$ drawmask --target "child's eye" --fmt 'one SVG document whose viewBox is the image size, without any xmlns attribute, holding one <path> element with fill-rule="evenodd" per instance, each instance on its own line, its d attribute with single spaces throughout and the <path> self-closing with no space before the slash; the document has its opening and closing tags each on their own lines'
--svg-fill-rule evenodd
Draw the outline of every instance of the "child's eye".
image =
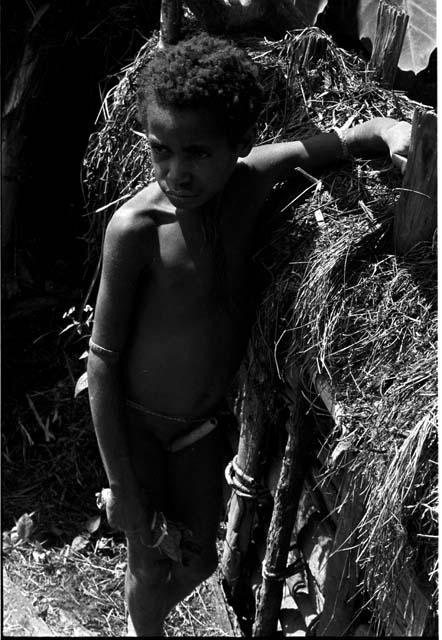
<svg viewBox="0 0 442 640">
<path fill-rule="evenodd" d="M 167 148 L 163 145 L 151 143 L 150 145 L 151 147 L 152 152 L 158 155 L 163 154 L 164 154 L 167 152 Z"/>
<path fill-rule="evenodd" d="M 210 152 L 205 149 L 197 149 L 193 150 L 193 155 L 199 159 L 205 159 L 210 157 Z"/>
</svg>

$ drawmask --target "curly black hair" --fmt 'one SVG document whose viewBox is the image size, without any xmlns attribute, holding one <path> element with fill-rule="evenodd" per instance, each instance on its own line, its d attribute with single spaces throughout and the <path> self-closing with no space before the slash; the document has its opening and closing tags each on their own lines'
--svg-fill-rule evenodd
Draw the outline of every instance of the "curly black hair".
<svg viewBox="0 0 442 640">
<path fill-rule="evenodd" d="M 138 77 L 138 106 L 140 121 L 146 125 L 149 103 L 153 98 L 161 105 L 182 108 L 206 108 L 216 115 L 230 141 L 237 141 L 256 121 L 262 106 L 263 98 L 263 89 L 259 81 L 257 68 L 248 55 L 242 50 L 223 39 L 210 36 L 206 34 L 200 34 L 172 46 L 157 50 L 154 56 L 141 70 Z"/>
</svg>

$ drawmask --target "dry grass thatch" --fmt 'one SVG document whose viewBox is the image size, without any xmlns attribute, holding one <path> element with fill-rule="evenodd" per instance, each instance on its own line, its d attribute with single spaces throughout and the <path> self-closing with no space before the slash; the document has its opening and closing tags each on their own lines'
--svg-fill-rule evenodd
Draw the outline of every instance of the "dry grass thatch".
<svg viewBox="0 0 442 640">
<path fill-rule="evenodd" d="M 278 184 L 266 218 L 268 241 L 255 258 L 271 279 L 262 296 L 252 340 L 255 361 L 261 363 L 252 373 L 264 377 L 269 391 L 282 380 L 293 365 L 303 368 L 308 358 L 316 361 L 318 369 L 329 378 L 342 412 L 330 445 L 342 440 L 351 456 L 348 472 L 364 478 L 366 509 L 360 528 L 359 564 L 364 568 L 364 585 L 375 625 L 388 631 L 391 614 L 396 605 L 396 585 L 404 564 L 436 595 L 436 447 L 436 254 L 432 244 L 422 244 L 403 259 L 392 254 L 390 235 L 392 220 L 402 178 L 387 160 L 350 162 L 306 183 L 304 195 L 297 195 Z M 379 88 L 362 61 L 335 47 L 330 39 L 316 29 L 308 29 L 276 42 L 246 38 L 238 40 L 259 65 L 268 100 L 259 122 L 259 143 L 300 138 L 338 126 L 350 125 L 379 115 L 411 120 L 415 104 L 399 93 Z M 136 121 L 134 91 L 137 70 L 157 45 L 155 37 L 147 42 L 132 65 L 123 70 L 119 83 L 109 92 L 103 104 L 100 129 L 91 139 L 83 169 L 91 223 L 89 238 L 91 258 L 99 256 L 105 225 L 114 205 L 123 201 L 152 178 L 147 144 Z"/>
<path fill-rule="evenodd" d="M 421 244 L 403 259 L 392 254 L 390 230 L 402 178 L 385 162 L 356 162 L 350 167 L 341 167 L 311 185 L 308 196 L 291 204 L 282 220 L 279 202 L 273 220 L 274 234 L 257 258 L 273 278 L 260 305 L 253 343 L 255 358 L 259 360 L 270 387 L 286 376 L 294 366 L 302 369 L 314 359 L 318 370 L 329 378 L 341 416 L 329 444 L 333 449 L 340 440 L 347 453 L 341 460 L 350 475 L 364 478 L 366 514 L 359 526 L 359 562 L 364 571 L 364 586 L 376 629 L 392 632 L 402 575 L 407 569 L 432 596 L 436 611 L 437 515 L 436 349 L 437 333 L 436 289 L 436 251 L 430 243 Z M 381 89 L 368 80 L 364 69 L 329 43 L 326 55 L 314 70 L 292 77 L 292 92 L 298 90 L 298 123 L 304 109 L 309 111 L 310 121 L 322 129 L 344 124 L 348 118 L 364 119 L 381 114 L 410 120 L 414 105 L 404 97 Z M 333 96 L 327 88 L 331 66 L 341 75 L 341 87 Z M 339 462 L 326 476 L 340 471 Z"/>
</svg>

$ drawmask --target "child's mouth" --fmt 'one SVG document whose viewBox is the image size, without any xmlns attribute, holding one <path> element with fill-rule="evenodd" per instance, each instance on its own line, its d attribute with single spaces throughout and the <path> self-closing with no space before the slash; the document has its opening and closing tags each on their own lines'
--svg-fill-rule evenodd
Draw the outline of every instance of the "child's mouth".
<svg viewBox="0 0 442 640">
<path fill-rule="evenodd" d="M 168 189 L 167 192 L 168 195 L 171 195 L 175 197 L 195 197 L 195 194 L 192 192 L 186 191 L 180 192 L 182 191 L 177 191 L 170 189 Z"/>
<path fill-rule="evenodd" d="M 186 193 L 180 192 L 176 192 L 168 190 L 167 192 L 167 196 L 175 199 L 184 200 L 189 200 L 197 198 L 198 196 L 197 194 L 185 192 Z"/>
</svg>

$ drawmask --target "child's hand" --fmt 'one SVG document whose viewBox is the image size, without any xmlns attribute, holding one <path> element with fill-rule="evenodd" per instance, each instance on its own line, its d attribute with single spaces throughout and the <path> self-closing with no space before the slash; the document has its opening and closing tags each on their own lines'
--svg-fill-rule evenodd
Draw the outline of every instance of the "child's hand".
<svg viewBox="0 0 442 640">
<path fill-rule="evenodd" d="M 394 165 L 398 167 L 404 175 L 407 162 L 407 158 L 409 149 L 411 134 L 411 126 L 408 122 L 401 121 L 388 128 L 383 134 L 383 139 L 388 146 L 391 159 Z"/>
<path fill-rule="evenodd" d="M 140 499 L 132 492 L 126 496 L 115 495 L 108 487 L 107 488 L 96 494 L 98 508 L 102 510 L 106 509 L 108 522 L 113 527 L 124 531 L 127 536 L 139 536 L 143 545 L 152 548 L 156 548 L 174 562 L 182 563 L 183 559 L 181 547 L 181 541 L 187 548 L 187 553 L 200 553 L 199 544 L 193 540 L 193 533 L 184 526 L 167 520 L 162 512 L 153 510 L 147 510 Z"/>
<path fill-rule="evenodd" d="M 149 546 L 153 544 L 153 534 L 151 528 L 151 524 L 154 512 L 153 510 L 148 510 L 136 493 L 130 492 L 117 496 L 109 489 L 103 489 L 97 501 L 98 506 L 105 507 L 108 521 L 111 527 L 123 531 L 128 535 L 140 535 L 141 539 L 144 544 Z"/>
</svg>

